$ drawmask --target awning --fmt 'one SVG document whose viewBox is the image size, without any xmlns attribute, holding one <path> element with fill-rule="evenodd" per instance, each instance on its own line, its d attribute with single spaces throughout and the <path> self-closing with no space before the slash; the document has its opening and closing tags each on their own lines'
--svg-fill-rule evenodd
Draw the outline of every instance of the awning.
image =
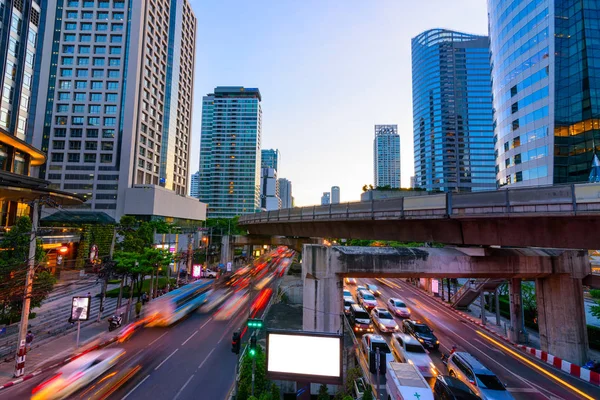
<svg viewBox="0 0 600 400">
<path fill-rule="evenodd" d="M 3 171 L 0 171 L 0 201 L 30 202 L 37 199 L 46 199 L 50 200 L 59 206 L 70 205 L 77 205 L 82 203 L 86 200 L 81 196 L 76 194 L 48 188 L 49 182 L 44 180 Z"/>
<path fill-rule="evenodd" d="M 67 211 L 69 212 L 60 211 L 52 214 L 41 219 L 42 225 L 49 224 L 63 223 L 68 225 L 79 224 L 116 224 L 116 221 L 106 213 L 99 211 L 74 211 Z"/>
</svg>

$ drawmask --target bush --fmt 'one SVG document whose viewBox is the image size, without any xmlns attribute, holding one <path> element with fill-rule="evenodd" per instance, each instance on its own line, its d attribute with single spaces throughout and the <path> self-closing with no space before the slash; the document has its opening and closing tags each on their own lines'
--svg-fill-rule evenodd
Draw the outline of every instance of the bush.
<svg viewBox="0 0 600 400">
<path fill-rule="evenodd" d="M 110 284 L 119 284 L 121 280 L 119 279 L 110 279 L 112 280 L 108 280 L 107 283 Z"/>
<path fill-rule="evenodd" d="M 106 292 L 106 298 L 118 298 L 119 292 L 119 287 Z M 150 279 L 146 279 L 143 283 L 141 293 L 149 292 L 150 288 Z M 166 286 L 167 282 L 167 278 L 163 277 L 159 277 L 158 281 L 159 283 L 158 288 L 163 290 Z M 129 285 L 125 285 L 123 288 L 123 293 L 122 298 L 129 298 Z M 176 279 L 171 279 L 171 288 L 172 290 L 175 283 L 176 283 Z M 134 291 L 134 295 L 137 295 L 137 292 Z M 156 284 L 156 278 L 153 283 Z M 117 282 L 120 283 L 120 280 Z"/>
<path fill-rule="evenodd" d="M 589 292 L 589 293 L 591 297 L 596 299 L 600 299 L 600 289 L 591 289 Z"/>
<path fill-rule="evenodd" d="M 600 328 L 595 326 L 589 325 L 587 325 L 587 331 L 588 335 L 589 347 L 594 350 L 600 350 Z"/>
</svg>

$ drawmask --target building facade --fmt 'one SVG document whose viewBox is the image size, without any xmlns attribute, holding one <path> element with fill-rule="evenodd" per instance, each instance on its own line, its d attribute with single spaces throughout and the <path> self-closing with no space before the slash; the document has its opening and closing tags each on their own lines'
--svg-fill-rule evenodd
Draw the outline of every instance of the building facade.
<svg viewBox="0 0 600 400">
<path fill-rule="evenodd" d="M 510 4 L 497 0 L 488 0 L 490 45 L 492 67 L 497 176 L 497 186 L 524 186 L 556 184 L 574 182 L 587 182 L 595 153 L 600 147 L 600 73 L 597 60 L 600 56 L 600 17 L 597 3 L 550 0 L 528 0 Z"/>
<path fill-rule="evenodd" d="M 2 96 L 0 100 L 0 174 L 19 181 L 19 176 L 28 176 L 35 175 L 35 168 L 44 164 L 46 155 L 32 145 L 32 136 L 33 128 L 30 120 L 35 112 L 36 101 L 34 88 L 38 85 L 36 71 L 42 51 L 42 39 L 40 34 L 43 30 L 43 11 L 40 2 L 35 0 L 14 1 L 0 0 L 0 48 L 3 58 L 0 67 L 0 78 L 2 85 Z M 29 206 L 15 201 L 0 201 L 0 229 L 10 227 L 17 216 L 29 215 Z"/>
<path fill-rule="evenodd" d="M 235 216 L 259 211 L 261 207 L 260 197 L 261 133 L 262 121 L 261 98 L 259 90 L 255 88 L 233 87 L 216 87 L 214 92 L 203 97 L 200 160 L 200 200 L 208 204 L 208 217 L 213 218 L 231 218 Z"/>
<path fill-rule="evenodd" d="M 417 186 L 430 191 L 477 191 L 492 190 L 496 188 L 495 171 L 491 84 L 489 56 L 489 41 L 487 37 L 440 29 L 432 29 L 424 32 L 412 39 L 413 134 L 414 144 L 414 167 Z"/>
<path fill-rule="evenodd" d="M 331 191 L 331 204 L 339 204 L 340 202 L 340 190 L 339 186 L 332 186 Z"/>
<path fill-rule="evenodd" d="M 190 182 L 190 196 L 196 198 L 200 197 L 199 196 L 200 180 L 200 173 L 199 171 L 191 175 Z"/>
<path fill-rule="evenodd" d="M 292 208 L 293 206 L 292 186 L 292 182 L 284 178 L 279 178 L 278 181 L 279 189 L 279 193 L 281 201 L 281 208 L 283 209 Z"/>
<path fill-rule="evenodd" d="M 328 205 L 331 203 L 331 199 L 330 192 L 323 192 L 323 194 L 321 198 L 321 205 Z"/>
<path fill-rule="evenodd" d="M 36 134 L 35 141 L 48 155 L 48 161 L 40 175 L 52 182 L 51 186 L 84 195 L 86 201 L 79 209 L 86 211 L 101 211 L 117 219 L 124 214 L 136 214 L 141 207 L 133 203 L 139 190 L 146 192 L 149 207 L 161 217 L 174 217 L 169 210 L 158 210 L 151 202 L 168 196 L 187 196 L 191 135 L 196 19 L 187 0 L 163 0 L 137 3 L 130 0 L 67 1 L 47 0 L 44 40 L 45 51 L 42 59 L 38 97 L 47 100 L 44 107 L 38 107 L 35 119 Z M 187 198 L 188 210 L 178 210 L 178 219 L 187 214 L 188 219 L 203 219 L 198 202 Z"/>
<path fill-rule="evenodd" d="M 274 169 L 278 172 L 280 172 L 279 166 L 280 160 L 280 153 L 278 149 L 261 149 L 261 168 L 270 168 Z"/>
<path fill-rule="evenodd" d="M 277 210 L 281 209 L 281 204 L 279 182 L 277 178 L 277 171 L 273 168 L 261 168 L 261 208 L 266 211 Z"/>
<path fill-rule="evenodd" d="M 398 130 L 397 125 L 375 125 L 374 152 L 374 183 L 375 187 L 382 186 L 389 186 L 393 188 L 399 188 L 401 183 L 400 156 L 400 138 L 398 134 Z"/>
</svg>

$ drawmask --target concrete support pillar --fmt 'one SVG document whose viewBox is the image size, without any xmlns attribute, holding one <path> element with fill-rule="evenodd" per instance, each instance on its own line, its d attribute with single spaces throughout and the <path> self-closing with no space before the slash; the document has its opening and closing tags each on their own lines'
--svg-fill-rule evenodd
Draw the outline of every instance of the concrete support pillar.
<svg viewBox="0 0 600 400">
<path fill-rule="evenodd" d="M 343 286 L 342 278 L 331 262 L 331 248 L 326 246 L 304 245 L 302 269 L 303 287 L 303 331 L 342 333 L 342 323 L 341 316 L 343 312 L 342 294 Z"/>
<path fill-rule="evenodd" d="M 536 279 L 536 292 L 538 312 L 538 323 L 542 350 L 573 363 L 583 365 L 588 359 L 588 342 L 583 294 L 582 280 L 567 274 L 554 274 L 547 277 Z"/>
<path fill-rule="evenodd" d="M 509 280 L 510 317 L 511 326 L 508 334 L 509 338 L 512 342 L 519 343 L 523 343 L 525 340 L 525 333 L 523 330 L 522 298 L 521 287 L 521 278 L 513 278 Z"/>
<path fill-rule="evenodd" d="M 223 235 L 222 238 L 220 263 L 226 265 L 228 261 L 229 262 L 233 262 L 233 255 L 234 255 L 233 251 L 234 247 L 231 245 L 231 241 L 232 237 L 228 235 Z"/>
</svg>

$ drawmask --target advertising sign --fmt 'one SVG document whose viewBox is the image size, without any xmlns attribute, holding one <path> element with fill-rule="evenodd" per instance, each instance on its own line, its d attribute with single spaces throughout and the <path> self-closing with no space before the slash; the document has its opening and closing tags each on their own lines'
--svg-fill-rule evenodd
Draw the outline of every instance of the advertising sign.
<svg viewBox="0 0 600 400">
<path fill-rule="evenodd" d="M 232 262 L 227 262 L 227 272 L 231 272 L 232 270 Z"/>
<path fill-rule="evenodd" d="M 87 296 L 77 296 L 72 298 L 71 319 L 73 321 L 87 321 L 89 318 L 89 313 L 91 305 L 91 297 Z"/>
<path fill-rule="evenodd" d="M 201 276 L 201 265 L 193 265 L 193 271 L 192 276 L 196 278 Z"/>
</svg>

